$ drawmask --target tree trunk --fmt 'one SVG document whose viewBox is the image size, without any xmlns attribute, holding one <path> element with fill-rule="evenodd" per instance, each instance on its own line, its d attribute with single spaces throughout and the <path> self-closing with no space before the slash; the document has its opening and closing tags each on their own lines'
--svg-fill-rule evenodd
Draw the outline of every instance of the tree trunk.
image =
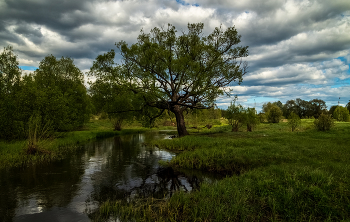
<svg viewBox="0 0 350 222">
<path fill-rule="evenodd" d="M 247 125 L 247 132 L 252 132 L 252 125 L 248 124 Z"/>
<path fill-rule="evenodd" d="M 183 113 L 183 111 L 179 108 L 181 107 L 174 107 L 171 111 L 175 114 L 177 126 L 177 129 L 179 137 L 183 137 L 184 136 L 189 135 L 189 134 L 186 129 L 185 124 Z"/>
</svg>

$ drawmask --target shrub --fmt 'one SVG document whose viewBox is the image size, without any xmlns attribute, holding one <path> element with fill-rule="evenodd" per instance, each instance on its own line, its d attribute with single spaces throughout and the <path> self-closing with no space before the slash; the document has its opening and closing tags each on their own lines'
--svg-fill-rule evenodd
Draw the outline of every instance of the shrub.
<svg viewBox="0 0 350 222">
<path fill-rule="evenodd" d="M 288 124 L 292 131 L 294 131 L 297 127 L 301 125 L 301 121 L 298 115 L 293 112 L 292 111 L 288 118 Z"/>
<path fill-rule="evenodd" d="M 346 107 L 338 106 L 333 113 L 333 118 L 337 120 L 337 121 L 341 121 L 345 122 L 349 121 L 349 111 Z"/>
<path fill-rule="evenodd" d="M 229 124 L 232 126 L 232 130 L 233 132 L 237 132 L 242 125 L 244 124 L 246 116 L 245 117 L 244 108 L 240 105 L 235 105 L 234 101 L 233 104 L 231 101 L 231 105 L 228 108 L 226 112 L 226 116 L 225 116 L 228 120 Z"/>
<path fill-rule="evenodd" d="M 322 113 L 319 117 L 319 118 L 314 121 L 314 125 L 317 130 L 322 131 L 326 131 L 331 129 L 334 125 L 334 121 L 331 117 L 331 115 L 327 115 Z"/>
<path fill-rule="evenodd" d="M 282 110 L 276 105 L 272 105 L 270 109 L 269 109 L 267 113 L 266 112 L 268 122 L 273 123 L 278 123 L 280 120 L 283 114 Z"/>
<path fill-rule="evenodd" d="M 254 130 L 252 129 L 254 129 L 256 125 L 260 123 L 258 115 L 256 113 L 255 108 L 247 108 L 246 112 L 245 110 L 246 115 L 246 119 L 245 121 L 247 125 L 247 131 L 250 132 Z"/>
<path fill-rule="evenodd" d="M 266 120 L 266 114 L 264 113 L 259 113 L 258 115 L 260 123 L 267 121 Z"/>
</svg>

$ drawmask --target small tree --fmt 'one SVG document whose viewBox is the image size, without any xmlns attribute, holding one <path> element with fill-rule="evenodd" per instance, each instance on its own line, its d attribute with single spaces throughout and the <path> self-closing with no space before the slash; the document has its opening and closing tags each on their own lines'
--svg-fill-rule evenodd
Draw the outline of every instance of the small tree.
<svg viewBox="0 0 350 222">
<path fill-rule="evenodd" d="M 347 108 L 340 106 L 339 106 L 334 110 L 333 114 L 333 118 L 337 120 L 338 121 L 342 121 L 344 122 L 349 121 L 349 110 Z"/>
<path fill-rule="evenodd" d="M 301 125 L 301 121 L 299 116 L 293 112 L 292 111 L 288 118 L 288 124 L 292 131 L 293 131 L 298 127 Z"/>
<path fill-rule="evenodd" d="M 334 125 L 334 121 L 331 117 L 331 115 L 327 115 L 322 113 L 319 117 L 319 118 L 314 121 L 315 128 L 320 131 L 326 131 L 331 129 Z"/>
<path fill-rule="evenodd" d="M 240 105 L 238 105 L 236 106 L 234 102 L 232 103 L 231 101 L 231 105 L 228 108 L 226 112 L 226 118 L 227 118 L 229 123 L 232 127 L 232 132 L 237 132 L 241 126 L 245 123 L 245 119 L 246 117 L 244 112 L 244 108 Z"/>
<path fill-rule="evenodd" d="M 266 114 L 268 122 L 273 123 L 279 123 L 279 122 L 281 118 L 283 113 L 282 111 L 277 105 L 273 104 L 267 112 Z"/>
<path fill-rule="evenodd" d="M 256 113 L 256 112 L 255 108 L 247 108 L 247 110 L 245 112 L 245 122 L 247 125 L 247 131 L 250 132 L 254 130 L 252 129 L 254 129 L 256 125 L 260 123 L 259 117 Z"/>
<path fill-rule="evenodd" d="M 258 116 L 260 123 L 267 121 L 266 120 L 266 114 L 264 113 L 259 113 Z"/>
</svg>

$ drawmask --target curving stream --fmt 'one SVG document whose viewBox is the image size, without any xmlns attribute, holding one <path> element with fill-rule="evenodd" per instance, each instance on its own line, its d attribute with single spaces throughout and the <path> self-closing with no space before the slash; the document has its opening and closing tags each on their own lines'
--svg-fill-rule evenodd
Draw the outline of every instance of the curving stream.
<svg viewBox="0 0 350 222">
<path fill-rule="evenodd" d="M 0 172 L 0 221 L 48 221 L 52 222 L 75 221 L 90 221 L 89 217 L 105 200 L 126 199 L 152 196 L 156 198 L 169 197 L 177 190 L 190 191 L 198 188 L 203 180 L 213 180 L 215 176 L 195 171 L 177 172 L 172 169 L 159 166 L 158 160 L 170 160 L 175 154 L 153 147 L 148 147 L 142 144 L 148 141 L 156 139 L 168 138 L 170 136 L 157 132 L 119 136 L 91 142 L 84 145 L 84 149 L 69 157 L 46 165 L 29 167 L 24 169 L 18 169 L 4 170 Z"/>
</svg>

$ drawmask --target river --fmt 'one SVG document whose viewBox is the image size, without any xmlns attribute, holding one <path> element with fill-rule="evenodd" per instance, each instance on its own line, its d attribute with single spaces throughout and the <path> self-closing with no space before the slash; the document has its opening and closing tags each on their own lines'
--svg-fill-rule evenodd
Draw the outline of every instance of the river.
<svg viewBox="0 0 350 222">
<path fill-rule="evenodd" d="M 168 167 L 159 166 L 159 160 L 170 160 L 175 154 L 153 147 L 146 146 L 147 142 L 156 139 L 162 139 L 170 137 L 160 132 L 151 132 L 147 133 L 119 136 L 95 141 L 84 144 L 82 149 L 78 152 L 61 160 L 48 164 L 28 167 L 24 169 L 12 169 L 0 171 L 0 221 L 24 221 L 28 222 L 35 221 L 63 222 L 70 221 L 89 221 L 92 214 L 105 200 L 125 200 L 137 197 L 150 197 L 161 198 L 171 196 L 175 191 L 182 190 L 186 192 L 199 188 L 200 183 L 205 180 L 212 181 L 215 176 L 195 171 L 178 172 Z"/>
</svg>

